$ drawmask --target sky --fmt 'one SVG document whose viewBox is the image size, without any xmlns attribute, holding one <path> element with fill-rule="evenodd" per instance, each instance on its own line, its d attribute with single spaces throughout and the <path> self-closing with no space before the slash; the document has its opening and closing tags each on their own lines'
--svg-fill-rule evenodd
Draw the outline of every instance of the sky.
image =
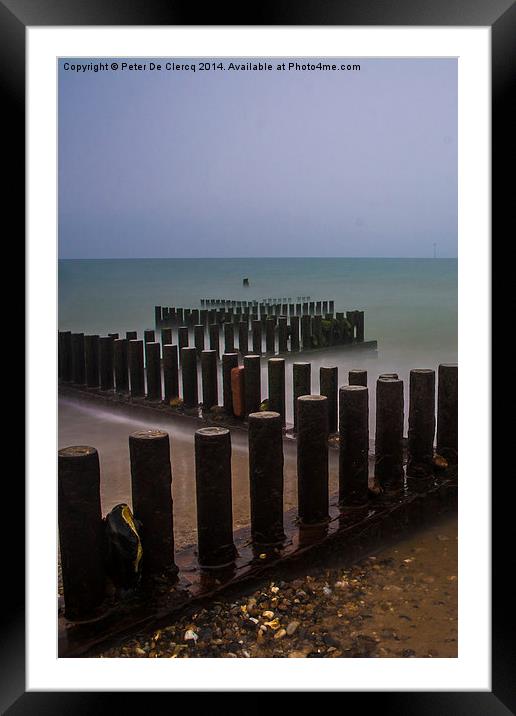
<svg viewBox="0 0 516 716">
<path fill-rule="evenodd" d="M 60 59 L 59 64 L 58 126 L 58 217 L 60 258 L 259 257 L 275 256 L 432 257 L 448 258 L 457 256 L 457 61 L 453 59 L 320 59 L 325 63 L 360 63 L 360 71 L 277 70 L 285 58 L 260 60 L 274 65 L 272 71 L 229 70 L 229 63 L 259 62 L 255 58 L 210 60 L 227 68 L 205 71 L 165 70 L 165 62 L 188 63 L 210 62 L 208 58 L 122 60 L 147 65 L 146 70 L 71 71 L 64 64 L 113 63 L 113 59 Z M 163 70 L 150 70 L 150 62 L 162 65 Z"/>
</svg>

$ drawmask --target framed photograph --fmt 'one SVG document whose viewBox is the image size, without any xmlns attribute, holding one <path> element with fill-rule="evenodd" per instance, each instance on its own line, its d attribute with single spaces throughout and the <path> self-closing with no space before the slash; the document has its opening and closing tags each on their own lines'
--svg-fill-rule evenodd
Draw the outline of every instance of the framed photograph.
<svg viewBox="0 0 516 716">
<path fill-rule="evenodd" d="M 492 500 L 490 435 L 491 213 L 499 230 L 510 202 L 507 185 L 496 179 L 508 162 L 509 79 L 514 70 L 515 9 L 511 2 L 442 8 L 422 2 L 388 9 L 372 3 L 246 9 L 245 13 L 193 16 L 193 8 L 132 7 L 2 3 L 2 77 L 13 152 L 11 195 L 19 215 L 26 206 L 27 483 L 9 486 L 9 504 L 25 504 L 26 542 L 9 540 L 6 642 L 2 659 L 2 710 L 11 714 L 97 710 L 111 691 L 342 691 L 375 697 L 396 713 L 508 713 L 515 709 L 506 629 L 492 584 Z M 507 541 L 501 515 L 493 539 Z"/>
</svg>

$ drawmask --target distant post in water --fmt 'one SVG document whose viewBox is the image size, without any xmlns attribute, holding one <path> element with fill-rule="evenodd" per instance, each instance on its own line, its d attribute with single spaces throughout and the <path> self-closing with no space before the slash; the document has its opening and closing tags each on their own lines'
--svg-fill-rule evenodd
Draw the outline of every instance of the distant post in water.
<svg viewBox="0 0 516 716">
<path fill-rule="evenodd" d="M 282 358 L 270 358 L 268 361 L 268 388 L 269 410 L 279 414 L 281 419 L 281 425 L 285 427 L 286 421 L 285 398 L 285 360 Z"/>
<path fill-rule="evenodd" d="M 114 386 L 114 359 L 113 346 L 114 340 L 110 337 L 99 337 L 99 362 L 100 384 L 101 390 L 111 390 Z"/>
<path fill-rule="evenodd" d="M 298 405 L 297 401 L 300 396 L 311 394 L 311 364 L 307 362 L 293 363 L 293 426 L 294 432 L 296 432 L 298 422 L 297 411 Z"/>
<path fill-rule="evenodd" d="M 328 415 L 327 400 L 326 396 L 304 395 L 298 398 L 297 464 L 298 482 L 298 505 L 299 519 L 302 524 L 318 524 L 327 521 L 329 517 L 328 458 Z"/>
<path fill-rule="evenodd" d="M 438 370 L 438 404 L 437 427 L 437 452 L 453 464 L 457 462 L 458 455 L 458 364 L 440 364 Z"/>
<path fill-rule="evenodd" d="M 426 477 L 431 475 L 433 471 L 433 448 L 435 429 L 435 371 L 427 369 L 410 370 L 409 416 L 408 425 L 408 450 L 407 477 Z"/>
<path fill-rule="evenodd" d="M 160 327 L 162 320 L 162 307 L 160 306 L 155 306 L 155 323 L 156 327 Z"/>
<path fill-rule="evenodd" d="M 79 619 L 92 616 L 103 601 L 105 593 L 104 540 L 100 493 L 100 471 L 98 454 L 95 448 L 86 446 L 76 446 L 62 449 L 58 451 L 58 517 L 60 549 L 65 607 L 65 614 L 68 619 Z"/>
<path fill-rule="evenodd" d="M 210 349 L 216 351 L 218 358 L 220 349 L 220 343 L 219 326 L 216 322 L 209 325 L 209 339 Z"/>
<path fill-rule="evenodd" d="M 340 438 L 339 461 L 339 504 L 346 506 L 361 505 L 367 502 L 368 496 L 368 469 L 369 423 L 368 392 L 367 387 L 356 385 L 350 385 L 339 388 L 339 430 Z"/>
<path fill-rule="evenodd" d="M 260 545 L 272 545 L 280 543 L 285 539 L 283 527 L 283 464 L 282 419 L 278 412 L 265 411 L 249 414 L 249 467 L 251 514 L 251 530 L 253 542 Z"/>
<path fill-rule="evenodd" d="M 198 403 L 198 389 L 197 360 L 196 349 L 193 347 L 182 347 L 181 352 L 182 378 L 183 388 L 183 404 L 186 409 L 197 407 Z"/>
<path fill-rule="evenodd" d="M 158 577 L 164 575 L 174 576 L 178 571 L 174 561 L 173 505 L 172 498 L 172 479 L 169 437 L 166 432 L 159 430 L 141 430 L 130 435 L 129 440 L 132 498 L 134 517 L 141 522 L 140 532 L 143 552 L 142 567 L 142 574 L 148 577 Z"/>
<path fill-rule="evenodd" d="M 179 397 L 179 385 L 178 362 L 178 349 L 177 345 L 168 344 L 163 346 L 163 362 L 164 384 L 164 399 L 167 404 L 170 404 L 170 401 Z"/>
<path fill-rule="evenodd" d="M 198 547 L 198 561 L 202 567 L 220 567 L 231 563 L 237 555 L 233 540 L 231 475 L 231 441 L 229 429 L 217 427 L 205 427 L 195 432 L 195 459 Z"/>
<path fill-rule="evenodd" d="M 147 398 L 153 400 L 161 400 L 162 395 L 161 374 L 160 351 L 160 344 L 157 342 L 149 342 L 146 346 L 146 356 L 147 364 L 146 368 L 147 376 Z"/>
<path fill-rule="evenodd" d="M 86 335 L 84 338 L 85 373 L 86 381 L 86 385 L 89 387 L 98 387 L 100 375 L 99 370 L 99 335 Z"/>
<path fill-rule="evenodd" d="M 143 340 L 130 340 L 128 345 L 129 349 L 129 364 L 130 386 L 131 397 L 139 397 L 144 396 L 145 392 L 144 371 L 143 346 Z"/>
<path fill-rule="evenodd" d="M 396 489 L 402 487 L 404 481 L 403 458 L 404 397 L 403 392 L 403 381 L 393 378 L 378 378 L 376 386 L 376 423 L 375 446 L 375 477 L 382 487 Z"/>
<path fill-rule="evenodd" d="M 326 396 L 328 408 L 328 426 L 329 434 L 333 434 L 337 432 L 338 416 L 338 367 L 320 367 L 320 394 Z"/>
<path fill-rule="evenodd" d="M 364 387 L 367 387 L 367 371 L 360 369 L 351 369 L 348 374 L 348 379 L 349 385 L 356 385 Z"/>
<path fill-rule="evenodd" d="M 222 371 L 223 393 L 223 407 L 225 412 L 229 415 L 233 415 L 233 404 L 231 380 L 231 370 L 238 367 L 238 354 L 234 352 L 232 353 L 224 353 L 222 357 Z"/>
<path fill-rule="evenodd" d="M 261 355 L 262 351 L 262 326 L 260 320 L 252 320 L 252 345 L 254 354 Z"/>
<path fill-rule="evenodd" d="M 201 355 L 202 394 L 203 411 L 209 411 L 213 407 L 218 405 L 217 363 L 217 355 L 215 350 L 204 350 Z"/>
<path fill-rule="evenodd" d="M 71 333 L 72 353 L 72 381 L 77 384 L 81 385 L 85 383 L 85 368 L 84 345 L 84 333 L 79 333 L 75 334 Z"/>
<path fill-rule="evenodd" d="M 116 339 L 113 344 L 114 350 L 114 367 L 116 392 L 127 392 L 129 388 L 128 348 L 128 343 L 127 339 Z"/>
<path fill-rule="evenodd" d="M 246 415 L 259 411 L 261 402 L 261 360 L 259 355 L 249 355 L 244 357 L 245 381 L 245 411 Z"/>
</svg>

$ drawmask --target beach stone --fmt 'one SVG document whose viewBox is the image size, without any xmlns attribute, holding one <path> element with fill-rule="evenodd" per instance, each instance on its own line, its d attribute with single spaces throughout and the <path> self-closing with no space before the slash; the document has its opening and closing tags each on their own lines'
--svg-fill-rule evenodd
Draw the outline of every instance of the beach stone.
<svg viewBox="0 0 516 716">
<path fill-rule="evenodd" d="M 297 630 L 301 622 L 297 621 L 293 621 L 289 623 L 287 627 L 286 632 L 288 636 L 292 636 Z"/>
</svg>

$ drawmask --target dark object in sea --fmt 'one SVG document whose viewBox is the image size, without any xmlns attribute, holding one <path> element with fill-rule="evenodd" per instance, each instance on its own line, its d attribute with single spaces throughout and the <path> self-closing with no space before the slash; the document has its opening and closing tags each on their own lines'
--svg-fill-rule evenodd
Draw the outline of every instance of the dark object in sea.
<svg viewBox="0 0 516 716">
<path fill-rule="evenodd" d="M 107 549 L 107 571 L 116 586 L 125 589 L 129 589 L 135 586 L 139 580 L 142 555 L 142 548 L 139 533 L 139 523 L 135 521 L 128 504 L 123 503 L 115 506 L 105 518 L 105 522 Z"/>
<path fill-rule="evenodd" d="M 249 279 L 247 278 L 243 278 L 243 286 L 249 286 Z"/>
</svg>

